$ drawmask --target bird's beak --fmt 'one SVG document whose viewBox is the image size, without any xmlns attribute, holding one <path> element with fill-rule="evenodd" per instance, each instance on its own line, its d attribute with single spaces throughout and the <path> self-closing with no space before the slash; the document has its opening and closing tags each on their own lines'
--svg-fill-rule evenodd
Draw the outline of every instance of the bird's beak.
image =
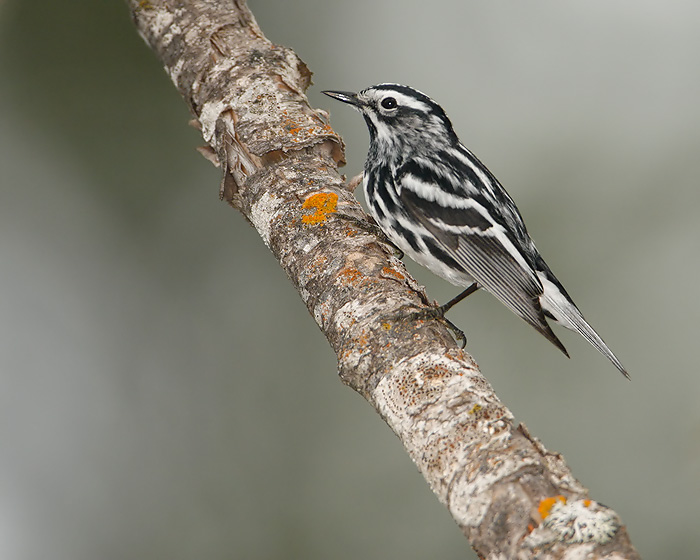
<svg viewBox="0 0 700 560">
<path fill-rule="evenodd" d="M 332 91 L 322 91 L 322 93 L 340 101 L 347 103 L 356 107 L 360 107 L 360 102 L 357 97 L 357 94 L 352 92 L 336 91 Z"/>
</svg>

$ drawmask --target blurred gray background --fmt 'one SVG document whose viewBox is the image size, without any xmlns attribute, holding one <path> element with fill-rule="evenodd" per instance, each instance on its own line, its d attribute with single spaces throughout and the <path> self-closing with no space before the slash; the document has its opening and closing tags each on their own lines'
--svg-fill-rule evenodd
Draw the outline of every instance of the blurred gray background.
<svg viewBox="0 0 700 560">
<path fill-rule="evenodd" d="M 135 32 L 124 3 L 89 0 L 4 0 L 0 12 L 0 559 L 180 559 L 475 558 L 467 543 L 383 422 L 361 398 L 337 381 L 333 354 L 263 242 L 238 213 L 218 201 L 219 172 L 193 150 L 203 140 L 187 123 L 189 113 L 157 61 Z M 355 112 L 320 95 L 320 89 L 357 89 L 383 81 L 404 82 L 425 91 L 445 107 L 462 139 L 496 174 L 517 201 L 538 246 L 583 311 L 627 366 L 634 380 L 628 382 L 578 336 L 561 333 L 573 359 L 569 360 L 487 294 L 477 294 L 453 311 L 450 318 L 467 332 L 470 350 L 506 404 L 551 449 L 562 452 L 594 498 L 615 508 L 627 523 L 634 543 L 646 558 L 697 558 L 700 547 L 700 377 L 697 370 L 700 177 L 700 6 L 689 1 L 498 2 L 439 0 L 428 3 L 393 0 L 264 2 L 249 3 L 267 37 L 296 50 L 315 73 L 310 102 L 332 111 L 333 125 L 347 140 L 348 176 L 360 172 L 368 141 L 363 121 Z M 412 266 L 432 297 L 442 302 L 456 293 L 454 287 Z"/>
</svg>

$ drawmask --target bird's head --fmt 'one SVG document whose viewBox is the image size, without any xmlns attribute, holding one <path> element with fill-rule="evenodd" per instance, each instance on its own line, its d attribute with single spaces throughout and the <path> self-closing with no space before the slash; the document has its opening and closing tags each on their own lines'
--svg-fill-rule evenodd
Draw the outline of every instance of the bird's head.
<svg viewBox="0 0 700 560">
<path fill-rule="evenodd" d="M 428 150 L 443 146 L 447 143 L 458 142 L 450 121 L 442 108 L 426 95 L 410 87 L 396 84 L 381 84 L 364 89 L 357 93 L 338 91 L 324 91 L 323 93 L 333 98 L 351 105 L 363 114 L 369 130 L 371 143 L 397 151 L 409 150 L 414 151 Z"/>
</svg>

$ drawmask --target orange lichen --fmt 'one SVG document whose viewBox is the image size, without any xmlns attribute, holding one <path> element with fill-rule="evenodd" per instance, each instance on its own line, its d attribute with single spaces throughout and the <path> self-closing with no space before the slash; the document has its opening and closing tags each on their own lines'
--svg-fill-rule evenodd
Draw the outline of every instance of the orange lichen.
<svg viewBox="0 0 700 560">
<path fill-rule="evenodd" d="M 310 266 L 316 268 L 321 267 L 325 267 L 326 264 L 328 259 L 325 255 L 321 254 L 317 254 L 313 259 Z"/>
<path fill-rule="evenodd" d="M 583 505 L 587 508 L 590 507 L 591 503 L 592 503 L 590 499 L 587 499 L 583 501 Z"/>
<path fill-rule="evenodd" d="M 331 127 L 327 124 L 320 126 L 301 123 L 296 121 L 288 115 L 287 111 L 282 111 L 285 116 L 282 122 L 282 126 L 284 130 L 295 138 L 291 138 L 295 142 L 300 142 L 315 135 L 320 135 L 324 134 L 329 135 L 335 135 L 335 133 Z"/>
<path fill-rule="evenodd" d="M 393 276 L 395 278 L 399 280 L 405 280 L 405 279 L 404 275 L 393 269 L 386 266 L 382 268 L 382 272 L 387 275 Z"/>
<path fill-rule="evenodd" d="M 549 515 L 553 506 L 558 502 L 566 504 L 567 500 L 564 496 L 558 494 L 557 496 L 546 498 L 540 501 L 538 509 L 540 516 L 544 519 Z"/>
<path fill-rule="evenodd" d="M 302 222 L 308 225 L 316 225 L 325 221 L 327 214 L 336 212 L 337 207 L 338 195 L 334 193 L 316 193 L 307 198 L 302 205 L 302 209 L 316 209 L 313 214 L 302 216 Z"/>
<path fill-rule="evenodd" d="M 358 280 L 362 279 L 362 275 L 359 270 L 355 268 L 350 267 L 344 269 L 339 272 L 339 275 L 343 280 L 345 282 L 352 285 L 356 284 Z"/>
<path fill-rule="evenodd" d="M 364 328 L 361 333 L 357 339 L 357 344 L 363 346 L 367 346 L 369 343 L 369 337 L 367 332 Z"/>
</svg>

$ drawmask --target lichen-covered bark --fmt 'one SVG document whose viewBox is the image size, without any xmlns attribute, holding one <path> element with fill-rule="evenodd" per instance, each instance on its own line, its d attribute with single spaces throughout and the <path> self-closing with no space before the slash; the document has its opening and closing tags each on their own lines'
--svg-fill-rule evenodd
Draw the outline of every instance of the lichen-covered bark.
<svg viewBox="0 0 700 560">
<path fill-rule="evenodd" d="M 222 166 L 221 195 L 254 225 L 289 277 L 337 354 L 340 378 L 367 399 L 393 429 L 439 499 L 444 503 L 481 558 L 546 558 L 638 558 L 616 513 L 589 499 L 587 490 L 574 478 L 561 456 L 549 452 L 521 426 L 514 426 L 511 412 L 501 403 L 471 357 L 458 348 L 444 324 L 437 320 L 406 321 L 406 311 L 428 305 L 425 295 L 387 245 L 359 222 L 365 215 L 336 170 L 343 160 L 343 143 L 329 125 L 325 114 L 310 107 L 304 93 L 310 82 L 310 72 L 292 50 L 268 42 L 243 0 L 128 0 L 139 33 L 162 60 L 170 77 L 189 105 L 209 146 L 205 155 Z"/>
</svg>

